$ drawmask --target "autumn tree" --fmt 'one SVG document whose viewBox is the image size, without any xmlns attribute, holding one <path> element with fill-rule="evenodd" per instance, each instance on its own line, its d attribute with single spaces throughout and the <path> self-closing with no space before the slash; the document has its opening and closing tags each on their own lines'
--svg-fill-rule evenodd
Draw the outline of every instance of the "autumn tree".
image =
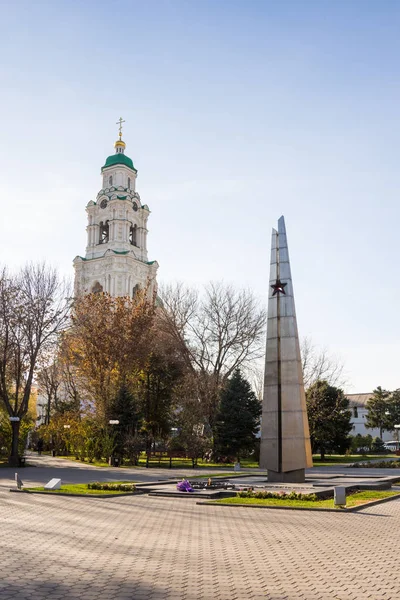
<svg viewBox="0 0 400 600">
<path fill-rule="evenodd" d="M 67 323 L 69 306 L 67 289 L 65 283 L 61 281 L 56 271 L 44 264 L 28 264 L 15 275 L 3 268 L 0 273 L 0 400 L 5 406 L 12 428 L 12 437 L 10 463 L 15 466 L 18 462 L 18 444 L 21 421 L 27 413 L 34 375 L 40 358 L 56 341 L 58 335 Z"/>
<path fill-rule="evenodd" d="M 266 318 L 265 310 L 259 307 L 253 294 L 246 290 L 236 290 L 231 286 L 220 283 L 210 283 L 204 290 L 202 294 L 182 284 L 167 286 L 159 291 L 163 302 L 162 317 L 164 330 L 174 338 L 188 370 L 198 378 L 197 388 L 210 426 L 214 429 L 216 415 L 220 391 L 225 383 L 237 368 L 246 368 L 263 355 Z"/>
<path fill-rule="evenodd" d="M 155 311 L 154 302 L 143 292 L 136 294 L 134 299 L 127 297 L 112 297 L 105 293 L 87 295 L 76 299 L 73 308 L 71 328 L 64 334 L 62 342 L 64 361 L 73 367 L 73 380 L 78 381 L 88 403 L 95 408 L 97 415 L 105 419 L 107 408 L 117 396 L 121 387 L 137 380 L 145 364 L 150 351 L 150 344 L 153 328 Z"/>
</svg>

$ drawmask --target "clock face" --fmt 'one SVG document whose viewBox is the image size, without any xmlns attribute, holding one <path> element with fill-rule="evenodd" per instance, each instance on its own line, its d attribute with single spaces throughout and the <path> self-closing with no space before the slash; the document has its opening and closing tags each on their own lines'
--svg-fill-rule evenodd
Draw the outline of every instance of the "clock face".
<svg viewBox="0 0 400 600">
<path fill-rule="evenodd" d="M 133 210 L 136 211 L 138 210 L 138 204 L 135 202 L 133 202 Z"/>
<path fill-rule="evenodd" d="M 103 209 L 107 207 L 107 200 L 105 199 L 104 198 L 101 202 L 100 207 Z"/>
</svg>

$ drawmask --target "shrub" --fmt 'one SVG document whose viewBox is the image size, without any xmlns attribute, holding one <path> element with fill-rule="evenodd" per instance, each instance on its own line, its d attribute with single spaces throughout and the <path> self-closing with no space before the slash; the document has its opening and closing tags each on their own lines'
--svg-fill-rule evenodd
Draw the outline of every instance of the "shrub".
<svg viewBox="0 0 400 600">
<path fill-rule="evenodd" d="M 245 498 L 267 499 L 271 498 L 281 500 L 292 500 L 311 501 L 315 501 L 318 499 L 316 494 L 308 494 L 298 493 L 293 491 L 289 493 L 284 492 L 280 492 L 258 491 L 243 491 L 238 493 L 238 497 Z"/>
<path fill-rule="evenodd" d="M 134 492 L 136 488 L 134 483 L 108 483 L 94 482 L 88 484 L 88 489 L 97 490 L 122 491 L 120 492 Z"/>
<path fill-rule="evenodd" d="M 353 464 L 352 467 L 353 468 L 400 468 L 400 459 L 398 460 L 394 460 L 374 462 L 375 463 L 367 462 L 358 462 Z"/>
</svg>

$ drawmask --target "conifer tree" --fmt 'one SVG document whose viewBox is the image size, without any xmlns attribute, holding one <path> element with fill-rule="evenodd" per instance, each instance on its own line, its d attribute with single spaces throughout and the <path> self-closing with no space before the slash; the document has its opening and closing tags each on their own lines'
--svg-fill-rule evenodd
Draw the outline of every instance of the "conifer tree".
<svg viewBox="0 0 400 600">
<path fill-rule="evenodd" d="M 133 395 L 128 389 L 126 385 L 122 385 L 116 397 L 107 410 L 107 418 L 110 420 L 118 420 L 120 423 L 112 426 L 115 442 L 115 454 L 123 459 L 125 453 L 124 448 L 127 437 L 135 435 L 140 424 L 141 416 L 138 408 L 138 404 Z"/>
<path fill-rule="evenodd" d="M 251 452 L 255 446 L 257 433 L 259 428 L 261 411 L 261 404 L 252 390 L 250 384 L 242 375 L 240 370 L 236 370 L 228 380 L 226 385 L 221 394 L 220 402 L 216 422 L 215 447 L 217 453 L 229 456 L 234 456 L 238 462 L 243 454 Z"/>
<path fill-rule="evenodd" d="M 352 428 L 351 419 L 351 412 L 349 409 L 349 401 L 344 394 L 343 390 L 334 386 L 329 385 L 327 381 L 317 381 L 306 391 L 306 400 L 311 442 L 313 452 L 319 451 L 323 461 L 326 452 L 343 452 L 348 448 L 350 443 L 349 434 Z"/>
<path fill-rule="evenodd" d="M 365 424 L 367 428 L 379 428 L 381 439 L 384 430 L 394 429 L 390 426 L 387 413 L 389 412 L 390 392 L 378 386 L 373 392 L 373 396 L 368 401 L 366 405 L 368 411 Z"/>
</svg>

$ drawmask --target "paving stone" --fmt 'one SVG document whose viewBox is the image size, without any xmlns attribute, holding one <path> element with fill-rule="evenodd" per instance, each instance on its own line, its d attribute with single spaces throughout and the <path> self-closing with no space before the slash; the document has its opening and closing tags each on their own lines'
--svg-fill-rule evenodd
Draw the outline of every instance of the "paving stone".
<svg viewBox="0 0 400 600">
<path fill-rule="evenodd" d="M 0 600 L 52 599 L 57 600 L 203 600 L 366 600 L 387 600 L 400 598 L 400 573 L 398 569 L 398 533 L 400 526 L 400 500 L 394 501 L 351 514 L 341 514 L 201 506 L 194 502 L 147 496 L 123 497 L 107 500 L 56 497 L 52 496 L 11 494 L 3 488 L 0 492 L 0 559 L 1 569 Z"/>
</svg>

